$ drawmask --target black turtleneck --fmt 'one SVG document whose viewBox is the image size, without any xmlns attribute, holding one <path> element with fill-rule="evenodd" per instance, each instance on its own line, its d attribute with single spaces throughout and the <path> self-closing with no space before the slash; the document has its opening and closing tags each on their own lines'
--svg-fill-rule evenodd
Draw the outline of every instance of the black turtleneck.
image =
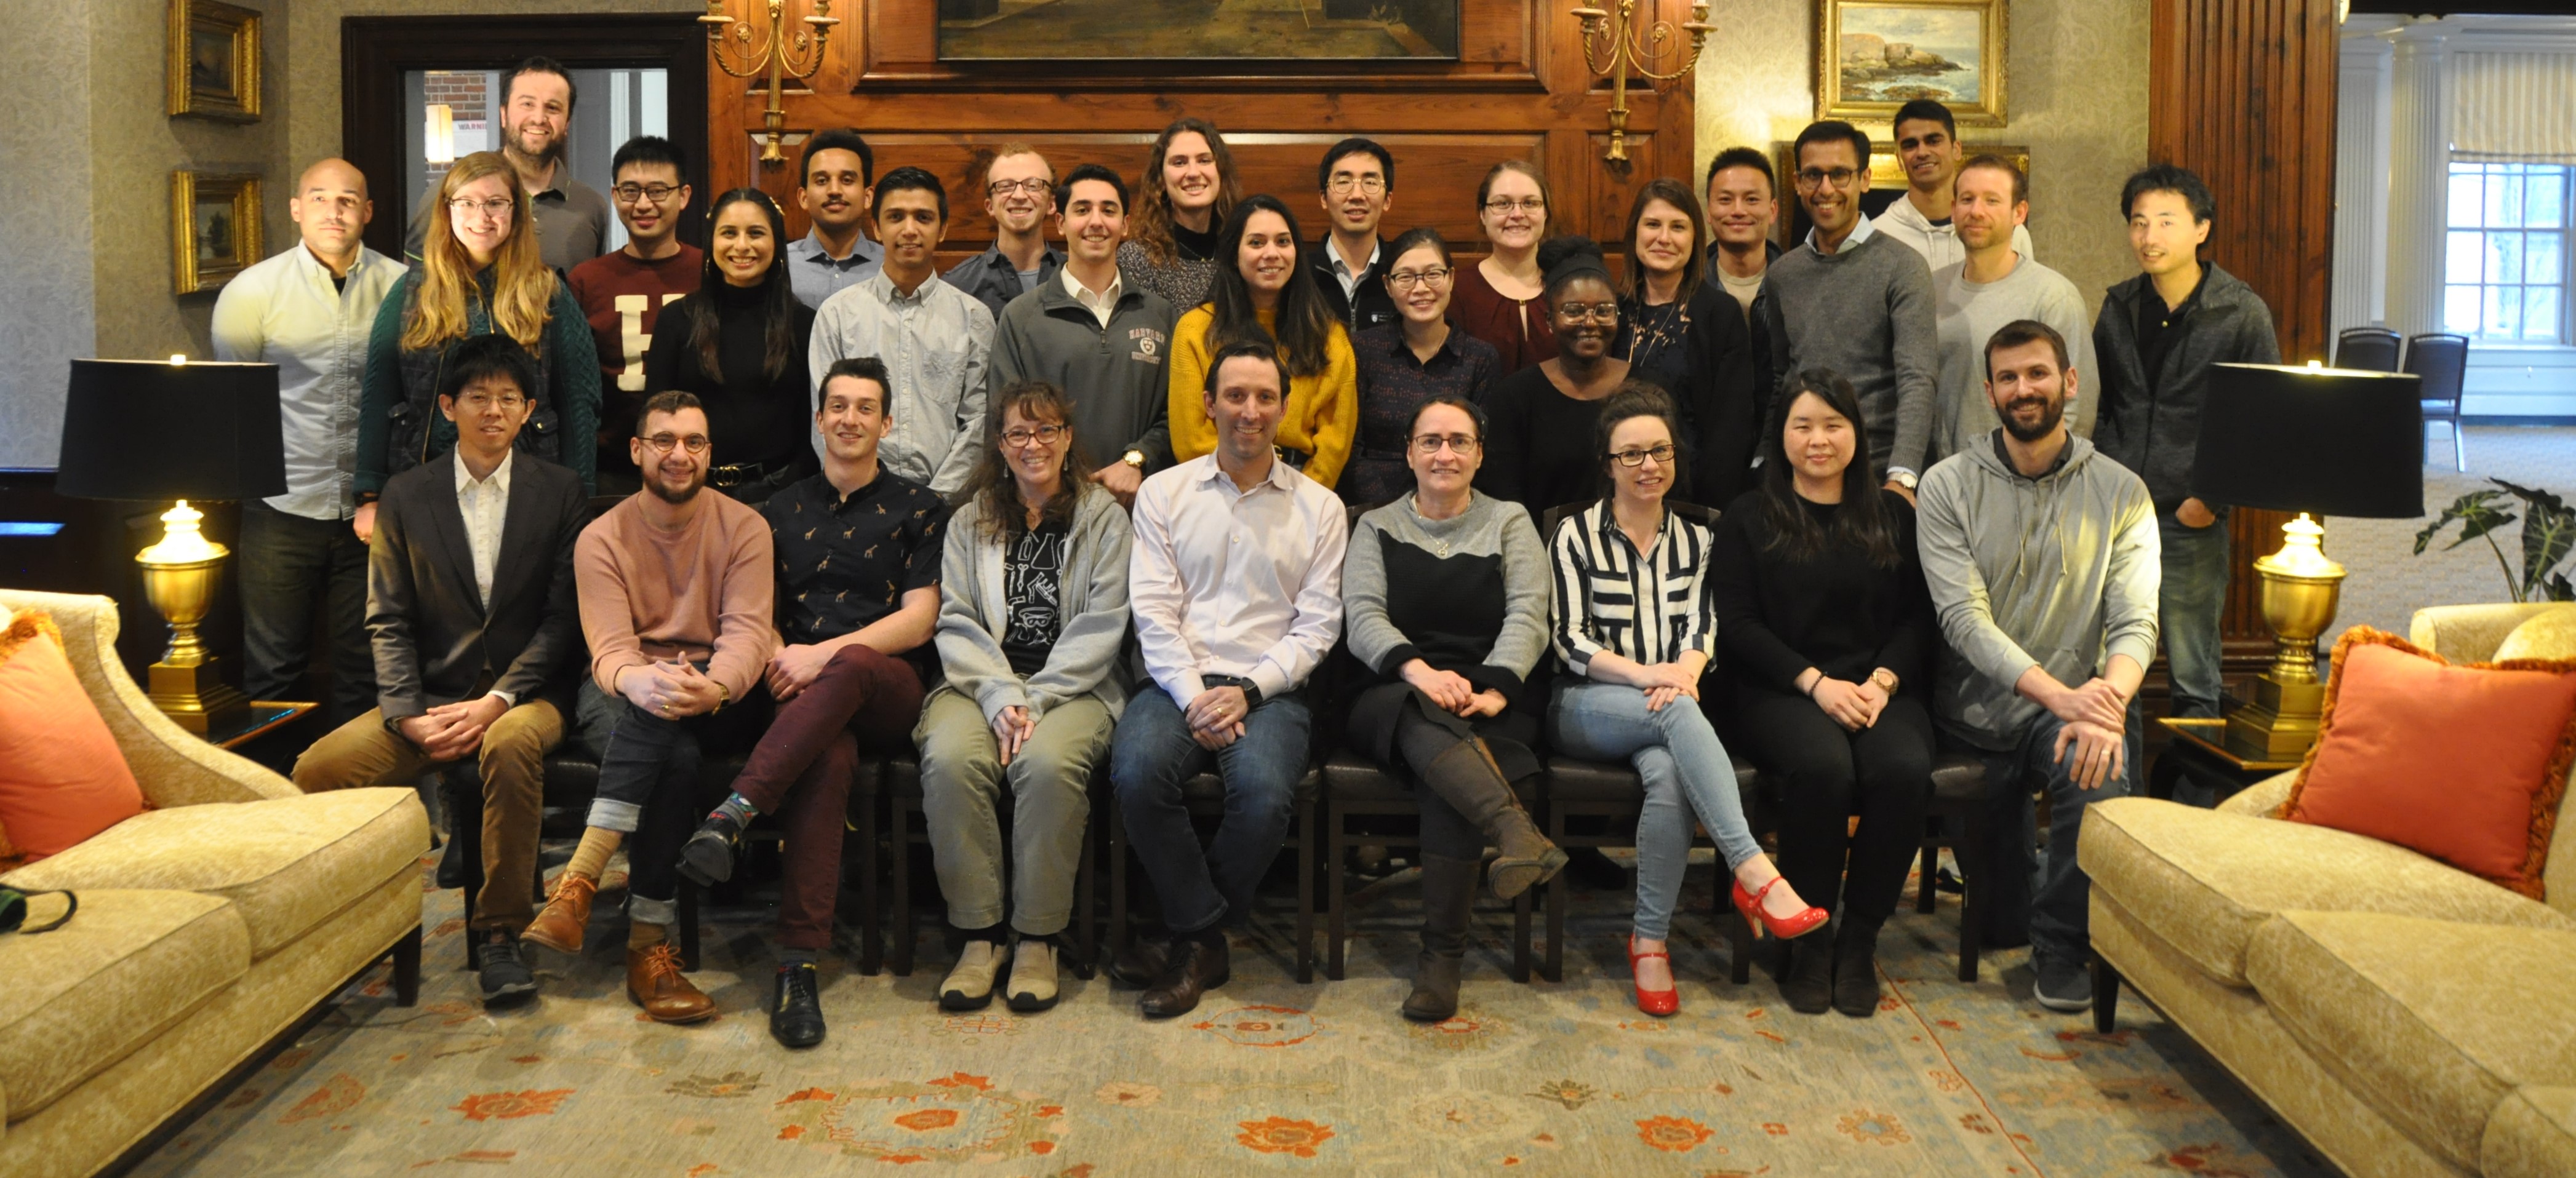
<svg viewBox="0 0 2576 1178">
<path fill-rule="evenodd" d="M 1220 241 L 1221 222 L 1212 218 L 1209 231 L 1201 233 L 1175 221 L 1170 226 L 1173 239 L 1181 258 L 1194 261 L 1203 261 L 1215 258 Z"/>
<path fill-rule="evenodd" d="M 703 401 L 709 421 L 714 465 L 799 460 L 809 452 L 810 384 L 806 357 L 815 315 L 814 310 L 790 298 L 791 340 L 788 358 L 774 379 L 765 372 L 767 350 L 766 287 L 742 288 L 719 282 L 701 288 L 680 303 L 687 315 L 663 315 L 645 362 L 649 391 L 685 390 Z M 698 317 L 711 307 L 718 316 L 721 374 L 713 377 L 704 370 L 699 353 L 690 343 Z"/>
</svg>

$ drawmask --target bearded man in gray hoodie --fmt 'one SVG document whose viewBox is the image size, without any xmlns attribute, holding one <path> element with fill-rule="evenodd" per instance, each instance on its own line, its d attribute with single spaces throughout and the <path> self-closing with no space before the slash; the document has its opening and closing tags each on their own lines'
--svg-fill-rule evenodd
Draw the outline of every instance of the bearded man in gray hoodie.
<svg viewBox="0 0 2576 1178">
<path fill-rule="evenodd" d="M 2026 924 L 2036 975 L 2035 998 L 2051 1011 L 2081 1011 L 2089 1006 L 2087 901 L 2090 882 L 2076 860 L 2077 837 L 2089 803 L 2133 792 L 2142 746 L 2136 694 L 2156 648 L 2160 561 L 2156 514 L 2145 483 L 2068 429 L 2066 412 L 2080 384 L 2062 335 L 2039 321 L 2023 320 L 2004 325 L 1985 342 L 1986 393 L 2002 425 L 1935 466 L 1921 481 L 1918 534 L 1921 562 L 1947 643 L 1936 678 L 1933 714 L 1945 742 L 1983 757 L 1995 811 L 1995 846 L 1987 850 L 1988 942 L 2016 943 Z M 2042 781 L 2052 801 L 2049 840 L 2043 863 L 2033 872 L 2034 817 L 2028 782 Z"/>
</svg>

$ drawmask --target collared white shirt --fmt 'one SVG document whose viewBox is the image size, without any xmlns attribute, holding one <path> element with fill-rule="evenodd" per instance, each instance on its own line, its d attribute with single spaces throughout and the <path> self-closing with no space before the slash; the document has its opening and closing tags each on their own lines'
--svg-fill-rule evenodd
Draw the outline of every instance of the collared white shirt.
<svg viewBox="0 0 2576 1178">
<path fill-rule="evenodd" d="M 212 313 L 215 358 L 226 361 L 278 364 L 287 493 L 264 500 L 272 509 L 305 518 L 338 522 L 354 515 L 354 476 L 361 387 L 370 333 L 381 303 L 407 269 L 402 263 L 362 247 L 343 282 L 335 286 L 331 271 L 299 240 L 295 245 L 242 271 L 224 286 Z"/>
<path fill-rule="evenodd" d="M 454 456 L 455 491 L 470 550 L 478 597 L 487 614 L 490 610 L 498 552 L 503 540 L 515 446 L 487 476 L 479 480 L 473 478 L 461 455 Z M 495 689 L 489 693 L 500 698 L 508 705 L 515 706 L 514 696 Z"/>
<path fill-rule="evenodd" d="M 1876 231 L 1872 219 L 1865 213 L 1860 213 L 1854 227 L 1834 249 L 1835 255 L 1867 241 Z M 1817 248 L 1818 230 L 1812 227 L 1804 242 L 1807 247 L 1819 253 L 1826 252 Z"/>
<path fill-rule="evenodd" d="M 1130 580 L 1131 607 L 1147 672 L 1184 709 L 1205 690 L 1204 674 L 1246 677 L 1268 698 L 1304 683 L 1339 639 L 1342 625 L 1341 577 L 1348 540 L 1346 511 L 1335 494 L 1276 459 L 1266 480 L 1240 491 L 1210 454 L 1153 474 L 1141 484 L 1134 503 Z"/>
<path fill-rule="evenodd" d="M 1069 266 L 1060 271 L 1062 283 L 1075 300 L 1092 313 L 1103 329 L 1107 328 L 1123 293 L 1123 271 L 1113 269 L 1112 282 L 1102 291 L 1096 294 L 1078 280 Z"/>
<path fill-rule="evenodd" d="M 898 294 L 890 277 L 881 272 L 827 300 L 817 314 L 809 348 L 813 410 L 820 412 L 822 379 L 832 364 L 843 358 L 876 357 L 886 365 L 890 378 L 888 431 L 879 448 L 879 462 L 896 473 L 948 496 L 964 485 L 979 458 L 987 397 L 987 369 L 995 326 L 992 314 L 981 302 L 933 274 L 909 295 Z M 817 455 L 824 453 L 819 427 L 808 430 Z"/>
<path fill-rule="evenodd" d="M 1383 246 L 1373 238 L 1370 254 L 1359 272 L 1350 269 L 1333 240 L 1328 236 L 1324 248 L 1331 265 L 1331 272 L 1340 285 L 1346 301 L 1354 298 L 1363 273 L 1375 268 L 1378 264 Z"/>
<path fill-rule="evenodd" d="M 809 234 L 786 245 L 792 293 L 807 306 L 819 309 L 834 294 L 866 281 L 882 269 L 882 249 L 861 233 L 845 258 L 834 258 L 825 249 L 819 237 L 809 228 Z"/>
</svg>

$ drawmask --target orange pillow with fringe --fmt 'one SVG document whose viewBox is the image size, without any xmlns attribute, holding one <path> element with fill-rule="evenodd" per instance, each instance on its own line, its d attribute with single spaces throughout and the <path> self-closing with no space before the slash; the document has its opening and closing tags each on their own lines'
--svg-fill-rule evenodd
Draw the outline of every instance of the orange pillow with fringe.
<svg viewBox="0 0 2576 1178">
<path fill-rule="evenodd" d="M 2576 747 L 2576 660 L 2523 659 L 2458 666 L 2382 631 L 2354 626 L 2335 645 L 2318 741 L 2310 750 L 2279 817 L 2354 832 L 2414 850 L 2536 900 L 2544 898 L 2542 872 Z"/>
<path fill-rule="evenodd" d="M 65 850 L 142 811 L 142 793 L 113 737 L 68 662 L 60 634 L 47 614 L 33 610 L 18 613 L 0 633 L 0 823 L 16 853 L 36 860 Z"/>
</svg>

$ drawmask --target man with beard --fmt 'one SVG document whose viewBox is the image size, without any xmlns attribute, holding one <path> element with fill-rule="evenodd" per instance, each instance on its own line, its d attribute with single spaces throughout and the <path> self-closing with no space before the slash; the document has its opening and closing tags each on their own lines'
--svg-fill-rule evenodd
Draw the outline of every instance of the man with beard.
<svg viewBox="0 0 2576 1178">
<path fill-rule="evenodd" d="M 542 261 L 560 274 L 604 253 L 612 211 L 601 193 L 573 178 L 564 157 L 576 95 L 565 66 L 549 57 L 532 56 L 519 63 L 504 82 L 502 152 L 512 165 L 532 203 Z M 419 203 L 406 235 L 405 250 L 409 257 L 418 258 L 439 185 L 434 177 Z"/>
<path fill-rule="evenodd" d="M 1983 154 L 1958 169 L 1951 212 L 1963 258 L 1935 271 L 1940 368 L 1929 456 L 1935 462 L 1983 439 L 1998 423 L 1985 395 L 1984 344 L 2000 327 L 2024 319 L 2047 323 L 2074 348 L 2072 372 L 2096 373 L 2084 300 L 2070 281 L 2021 252 L 2015 244 L 2029 212 L 2027 177 L 2004 157 Z M 2090 436 L 2092 397 L 2074 402 L 2073 427 L 2078 436 Z"/>
<path fill-rule="evenodd" d="M 771 622 L 774 591 L 770 529 L 758 511 L 720 493 L 704 493 L 711 446 L 703 405 L 687 391 L 664 391 L 647 400 L 629 449 L 642 474 L 643 490 L 620 501 L 584 530 L 574 549 L 577 597 L 592 664 L 578 703 L 584 736 L 601 755 L 598 781 L 585 832 L 549 903 L 524 932 L 522 940 L 568 954 L 581 951 L 594 892 L 610 855 L 633 833 L 629 864 L 627 993 L 651 1019 L 669 1023 L 696 1022 L 714 1014 L 714 1004 L 684 978 L 667 932 L 676 919 L 675 861 L 690 828 L 692 793 L 701 754 L 746 746 L 760 735 L 766 709 L 747 705 L 778 642 Z"/>
<path fill-rule="evenodd" d="M 2155 652 L 2160 571 L 2157 517 L 2144 482 L 2067 429 L 2063 410 L 2080 386 L 2062 335 L 2043 323 L 2026 319 L 2003 326 L 1985 344 L 1986 392 L 2002 426 L 1934 467 L 1922 480 L 1918 528 L 1921 562 L 1946 641 L 1936 679 L 1933 715 L 1945 743 L 1982 757 L 1994 809 L 1993 838 L 1978 887 L 1988 890 L 1987 944 L 2032 944 L 2036 1000 L 2051 1011 L 2081 1011 L 2093 1000 L 2087 971 L 2089 880 L 2076 859 L 2081 823 L 2091 802 L 2130 793 L 2140 771 L 2141 723 L 2135 695 Z M 2049 843 L 2037 887 L 2033 887 L 2033 813 L 2028 782 L 2041 781 L 2050 799 Z"/>
<path fill-rule="evenodd" d="M 1931 99 L 1914 99 L 1900 107 L 1892 124 L 1898 157 L 1909 187 L 1875 216 L 1873 224 L 1887 236 L 1904 242 L 1923 255 L 1933 273 L 1960 262 L 1966 249 L 1964 227 L 1957 225 L 1953 205 L 1955 181 L 1964 165 L 1954 116 L 1946 105 Z M 2035 250 L 2026 228 L 2016 222 L 2008 231 L 2009 245 L 2026 261 L 2035 259 Z"/>
<path fill-rule="evenodd" d="M 983 303 L 997 320 L 1011 300 L 1052 280 L 1064 264 L 1064 253 L 1047 244 L 1043 230 L 1056 187 L 1051 163 L 1028 144 L 1013 143 L 1002 146 L 988 167 L 985 182 L 985 210 L 996 226 L 996 239 L 991 248 L 948 271 L 942 279 Z"/>
</svg>

